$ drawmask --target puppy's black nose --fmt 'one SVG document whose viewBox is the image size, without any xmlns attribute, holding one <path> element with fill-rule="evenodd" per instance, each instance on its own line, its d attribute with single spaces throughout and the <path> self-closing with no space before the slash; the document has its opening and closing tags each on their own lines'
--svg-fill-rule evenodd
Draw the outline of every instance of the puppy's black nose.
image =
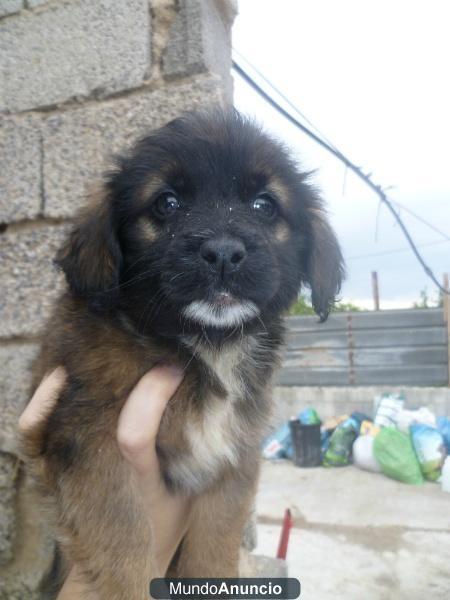
<svg viewBox="0 0 450 600">
<path fill-rule="evenodd" d="M 221 274 L 222 278 L 228 274 L 236 270 L 246 257 L 246 250 L 244 244 L 239 240 L 228 238 L 221 238 L 204 241 L 200 248 L 200 254 L 203 260 L 212 268 L 216 271 Z"/>
</svg>

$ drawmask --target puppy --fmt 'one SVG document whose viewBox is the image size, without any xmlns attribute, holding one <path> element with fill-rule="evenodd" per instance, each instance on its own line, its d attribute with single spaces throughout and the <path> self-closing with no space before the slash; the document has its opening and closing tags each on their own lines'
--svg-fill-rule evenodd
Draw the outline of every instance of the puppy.
<svg viewBox="0 0 450 600">
<path fill-rule="evenodd" d="M 240 541 L 256 489 L 261 442 L 269 422 L 271 381 L 280 356 L 283 337 L 282 317 L 304 284 L 311 286 L 314 309 L 325 320 L 340 285 L 343 271 L 341 251 L 326 218 L 321 200 L 281 145 L 235 111 L 189 113 L 145 137 L 108 173 L 98 197 L 81 217 L 57 259 L 67 278 L 68 290 L 59 301 L 46 333 L 36 368 L 36 385 L 46 371 L 63 364 L 68 374 L 67 383 L 48 419 L 24 438 L 24 451 L 45 498 L 51 503 L 60 548 L 69 563 L 77 565 L 102 600 L 146 600 L 151 577 L 161 576 L 153 559 L 151 528 L 116 443 L 117 420 L 125 399 L 141 376 L 159 362 L 183 364 L 186 376 L 164 413 L 157 439 L 157 449 L 165 482 L 169 489 L 192 497 L 192 516 L 170 572 L 179 577 L 237 577 Z"/>
</svg>

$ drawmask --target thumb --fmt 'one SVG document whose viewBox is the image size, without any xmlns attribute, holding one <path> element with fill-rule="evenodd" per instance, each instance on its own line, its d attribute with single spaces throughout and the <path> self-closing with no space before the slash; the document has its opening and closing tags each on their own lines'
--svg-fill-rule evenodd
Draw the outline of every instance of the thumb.
<svg viewBox="0 0 450 600">
<path fill-rule="evenodd" d="M 117 438 L 120 450 L 125 459 L 141 474 L 145 474 L 149 469 L 153 469 L 157 463 L 155 443 L 161 419 L 168 402 L 179 386 L 183 377 L 183 371 L 180 367 L 173 365 L 155 366 L 141 378 L 127 399 L 119 417 Z"/>
</svg>

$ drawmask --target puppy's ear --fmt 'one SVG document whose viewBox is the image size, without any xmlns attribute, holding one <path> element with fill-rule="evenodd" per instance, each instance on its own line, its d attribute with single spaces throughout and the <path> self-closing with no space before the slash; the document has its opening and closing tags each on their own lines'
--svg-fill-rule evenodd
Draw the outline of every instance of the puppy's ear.
<svg viewBox="0 0 450 600">
<path fill-rule="evenodd" d="M 309 251 L 306 268 L 306 277 L 311 289 L 313 307 L 322 322 L 326 320 L 340 290 L 345 271 L 343 259 L 338 241 L 328 221 L 326 213 L 318 207 L 309 209 L 310 217 L 310 232 Z"/>
<path fill-rule="evenodd" d="M 115 225 L 113 221 L 112 208 L 106 190 L 101 190 L 91 199 L 92 203 L 79 218 L 65 245 L 61 248 L 56 258 L 56 264 L 60 266 L 64 272 L 71 291 L 75 296 L 87 299 L 91 307 L 98 310 L 109 308 L 113 305 L 118 296 L 118 290 L 119 276 L 122 258 Z"/>
</svg>

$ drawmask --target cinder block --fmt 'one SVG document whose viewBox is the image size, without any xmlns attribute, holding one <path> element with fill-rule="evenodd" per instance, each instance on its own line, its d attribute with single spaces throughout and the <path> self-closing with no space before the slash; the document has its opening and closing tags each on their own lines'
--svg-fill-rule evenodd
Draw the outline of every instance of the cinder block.
<svg viewBox="0 0 450 600">
<path fill-rule="evenodd" d="M 6 564 L 12 559 L 13 553 L 13 546 L 15 538 L 15 503 L 16 489 L 15 485 L 18 469 L 18 461 L 16 457 L 8 453 L 0 452 L 0 565 Z"/>
<path fill-rule="evenodd" d="M 63 276 L 54 266 L 52 262 L 56 252 L 66 235 L 68 227 L 59 225 L 55 226 L 41 225 L 31 229 L 20 230 L 12 233 L 6 232 L 0 235 L 0 279 L 2 286 L 0 301 L 0 337 L 8 337 L 22 335 L 36 335 L 50 314 L 52 302 L 63 289 Z"/>
<path fill-rule="evenodd" d="M 28 118 L 0 118 L 0 159 L 1 163 L 0 174 L 0 223 L 7 223 L 23 219 L 36 217 L 39 213 L 41 208 L 41 145 L 39 129 L 39 125 L 36 119 Z"/>
<path fill-rule="evenodd" d="M 0 600 L 43 600 L 43 596 L 38 590 L 44 574 L 49 570 L 53 555 L 54 543 L 50 535 L 51 529 L 45 521 L 45 513 L 37 499 L 29 478 L 21 478 L 20 483 L 17 488 L 15 507 L 17 527 L 13 559 L 5 566 L 0 568 Z"/>
<path fill-rule="evenodd" d="M 89 0 L 74 0 L 69 2 L 48 5 L 47 9 L 37 12 L 31 11 L 0 21 L 1 50 L 0 55 L 0 111 L 14 112 L 56 104 L 73 98 L 84 97 L 94 94 L 101 96 L 140 86 L 150 71 L 150 12 L 147 0 L 104 0 L 93 2 Z"/>
<path fill-rule="evenodd" d="M 37 588 L 33 589 L 26 583 L 22 581 L 22 579 L 18 573 L 15 577 L 7 574 L 4 578 L 0 580 L 0 600 L 42 600 L 43 596 Z"/>
<path fill-rule="evenodd" d="M 169 42 L 163 54 L 163 73 L 168 79 L 207 71 L 220 75 L 226 88 L 230 93 L 231 43 L 231 27 L 236 11 L 235 4 L 226 0 L 211 0 L 207 2 L 200 0 L 180 0 L 179 12 L 173 23 L 168 37 Z"/>
<path fill-rule="evenodd" d="M 29 399 L 31 379 L 31 365 L 37 354 L 38 348 L 38 343 L 9 343 L 0 347 L 0 452 L 14 453 L 18 451 L 17 434 L 17 420 Z"/>
<path fill-rule="evenodd" d="M 37 353 L 38 345 L 34 343 L 9 343 L 0 347 L 0 600 L 42 600 L 42 596 L 37 591 L 43 575 L 48 569 L 52 558 L 53 542 L 49 534 L 49 527 L 44 521 L 44 513 L 36 499 L 35 491 L 30 484 L 29 478 L 20 477 L 20 484 L 16 479 L 18 465 L 15 455 L 18 450 L 17 444 L 16 427 L 18 417 L 29 399 L 30 367 Z"/>
<path fill-rule="evenodd" d="M 8 16 L 15 13 L 19 11 L 23 8 L 23 4 L 22 0 L 0 0 L 0 17 Z"/>
<path fill-rule="evenodd" d="M 223 93 L 218 79 L 214 77 L 199 77 L 187 83 L 170 85 L 158 90 L 142 92 L 122 99 L 116 99 L 64 112 L 49 118 L 44 127 L 44 161 L 45 215 L 53 217 L 68 217 L 73 215 L 85 201 L 86 192 L 90 185 L 98 180 L 105 168 L 112 164 L 112 154 L 125 151 L 137 138 L 141 137 L 154 128 L 162 125 L 186 110 L 223 102 Z"/>
</svg>

